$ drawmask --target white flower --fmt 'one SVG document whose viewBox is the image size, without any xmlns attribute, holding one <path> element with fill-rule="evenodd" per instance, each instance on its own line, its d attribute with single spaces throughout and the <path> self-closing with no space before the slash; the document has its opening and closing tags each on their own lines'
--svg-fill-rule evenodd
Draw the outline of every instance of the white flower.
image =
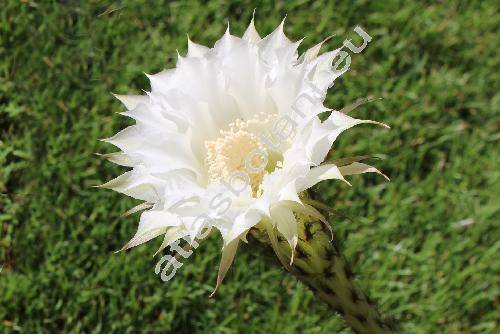
<svg viewBox="0 0 500 334">
<path fill-rule="evenodd" d="M 332 179 L 344 180 L 344 175 L 378 171 L 373 167 L 357 162 L 340 167 L 333 163 L 323 163 L 334 141 L 341 132 L 357 124 L 377 122 L 352 118 L 342 112 L 328 109 L 323 104 L 328 89 L 342 72 L 336 72 L 331 63 L 341 49 L 318 55 L 321 43 L 308 50 L 299 59 L 297 49 L 300 42 L 291 42 L 283 33 L 283 22 L 273 33 L 261 39 L 252 21 L 242 38 L 231 35 L 228 30 L 211 49 L 188 40 L 188 52 L 186 57 L 179 56 L 176 67 L 149 76 L 152 91 L 143 96 L 117 96 L 129 111 L 122 113 L 134 119 L 136 124 L 105 140 L 119 148 L 122 152 L 105 155 L 110 161 L 133 169 L 102 185 L 145 202 L 131 211 L 150 209 L 142 213 L 137 233 L 124 248 L 134 247 L 160 235 L 165 235 L 161 250 L 175 240 L 189 236 L 193 240 L 208 227 L 215 227 L 222 235 L 224 241 L 222 261 L 218 280 L 219 284 L 232 261 L 240 240 L 244 240 L 248 230 L 260 222 L 267 224 L 269 233 L 274 234 L 276 230 L 288 240 L 293 251 L 297 242 L 297 228 L 294 211 L 324 219 L 318 211 L 301 200 L 298 194 L 323 180 Z M 322 123 L 317 115 L 331 110 L 330 116 Z"/>
</svg>

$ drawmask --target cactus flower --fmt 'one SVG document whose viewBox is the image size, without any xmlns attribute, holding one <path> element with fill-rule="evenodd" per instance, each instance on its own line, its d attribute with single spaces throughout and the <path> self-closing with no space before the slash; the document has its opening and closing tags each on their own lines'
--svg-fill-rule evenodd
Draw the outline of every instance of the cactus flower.
<svg viewBox="0 0 500 334">
<path fill-rule="evenodd" d="M 137 122 L 104 141 L 118 147 L 119 152 L 103 155 L 113 162 L 132 169 L 101 186 L 144 201 L 130 212 L 142 211 L 137 232 L 123 248 L 128 249 L 160 236 L 164 237 L 160 251 L 181 238 L 194 242 L 205 230 L 213 228 L 220 232 L 223 242 L 221 260 L 216 287 L 220 284 L 232 262 L 241 242 L 259 243 L 276 254 L 282 265 L 301 280 L 343 317 L 350 326 L 359 332 L 384 332 L 384 326 L 369 301 L 353 283 L 351 273 L 340 251 L 333 240 L 333 234 L 321 205 L 309 199 L 308 189 L 322 181 L 330 179 L 346 182 L 345 176 L 369 172 L 382 173 L 357 159 L 325 160 L 336 138 L 344 131 L 356 125 L 366 123 L 385 125 L 374 121 L 357 119 L 347 115 L 347 108 L 339 111 L 324 106 L 327 91 L 345 70 L 338 71 L 332 64 L 341 49 L 320 54 L 321 42 L 299 56 L 298 49 L 300 42 L 292 42 L 285 36 L 282 23 L 268 36 L 261 38 L 256 30 L 253 19 L 241 38 L 231 35 L 229 28 L 211 49 L 188 40 L 187 56 L 179 56 L 175 67 L 149 76 L 151 91 L 144 95 L 115 95 L 128 110 L 122 113 Z M 320 120 L 320 113 L 328 116 Z"/>
</svg>

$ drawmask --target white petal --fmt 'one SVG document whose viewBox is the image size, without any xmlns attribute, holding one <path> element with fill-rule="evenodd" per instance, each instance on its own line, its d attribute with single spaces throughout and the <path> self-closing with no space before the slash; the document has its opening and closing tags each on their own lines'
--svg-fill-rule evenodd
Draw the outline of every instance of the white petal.
<svg viewBox="0 0 500 334">
<path fill-rule="evenodd" d="M 135 169 L 121 175 L 116 178 L 109 181 L 99 187 L 110 189 L 147 202 L 153 203 L 158 200 L 158 193 L 148 176 L 141 170 Z"/>
<path fill-rule="evenodd" d="M 389 178 L 384 174 L 374 167 L 363 163 L 355 162 L 345 166 L 339 167 L 340 172 L 344 175 L 352 175 L 366 173 L 376 173 L 381 175 L 389 181 Z"/>
<path fill-rule="evenodd" d="M 146 74 L 146 75 L 150 81 L 151 89 L 152 93 L 160 93 L 169 89 L 175 87 L 178 77 L 177 68 L 167 69 L 160 72 L 152 75 Z"/>
<path fill-rule="evenodd" d="M 290 266 L 293 262 L 295 249 L 298 242 L 297 222 L 293 213 L 288 207 L 281 205 L 275 205 L 271 210 L 271 222 L 276 224 L 277 230 L 283 235 L 290 245 L 292 254 L 290 264 Z"/>
<path fill-rule="evenodd" d="M 241 38 L 231 35 L 229 29 L 229 24 L 228 26 L 225 33 L 222 37 L 222 38 L 217 41 L 214 46 L 214 50 L 220 58 L 221 57 L 222 57 L 230 55 L 233 48 L 239 45 L 244 44 L 244 42 Z"/>
<path fill-rule="evenodd" d="M 178 227 L 171 227 L 166 230 L 163 241 L 159 248 L 155 253 L 153 256 L 155 256 L 164 249 L 169 246 L 174 242 L 188 235 L 188 233 L 184 228 Z"/>
<path fill-rule="evenodd" d="M 135 213 L 141 211 L 148 209 L 150 209 L 153 205 L 153 204 L 145 202 L 144 202 L 128 210 L 121 215 L 123 217 L 125 217 Z"/>
<path fill-rule="evenodd" d="M 165 229 L 155 229 L 157 230 L 153 230 L 139 234 L 140 235 L 137 234 L 126 244 L 118 251 L 117 252 L 123 251 L 137 246 L 141 244 L 145 243 L 155 238 L 164 233 Z"/>
<path fill-rule="evenodd" d="M 242 38 L 250 43 L 254 44 L 260 41 L 261 39 L 255 27 L 254 22 L 254 17 L 252 17 L 252 19 L 244 34 Z"/>
<path fill-rule="evenodd" d="M 333 110 L 331 115 L 329 117 L 325 122 L 325 124 L 333 129 L 341 128 L 345 130 L 346 129 L 359 124 L 368 123 L 374 124 L 382 126 L 386 128 L 391 128 L 387 125 L 376 121 L 368 120 L 364 120 L 353 118 L 349 116 L 338 111 Z"/>
<path fill-rule="evenodd" d="M 135 164 L 130 157 L 126 154 L 122 152 L 113 152 L 115 153 L 101 154 L 97 154 L 97 155 L 106 159 L 118 165 L 128 167 L 133 167 Z"/>
<path fill-rule="evenodd" d="M 110 138 L 103 140 L 117 146 L 134 161 L 140 161 L 143 166 L 147 167 L 150 173 L 160 173 L 182 168 L 191 170 L 201 177 L 203 176 L 201 161 L 196 158 L 191 150 L 191 144 L 188 137 L 177 133 L 170 133 L 166 129 L 162 132 L 151 127 L 134 125 L 126 128 Z"/>
<path fill-rule="evenodd" d="M 170 119 L 166 118 L 164 113 L 159 108 L 153 107 L 149 104 L 142 104 L 133 109 L 126 112 L 122 112 L 121 114 L 136 120 L 138 127 L 147 127 L 155 130 L 156 131 L 164 131 L 168 132 L 177 131 L 178 127 L 177 124 Z"/>
<path fill-rule="evenodd" d="M 180 221 L 178 216 L 165 211 L 147 211 L 142 213 L 137 232 L 134 236 L 121 250 L 125 250 L 136 246 L 146 242 L 164 233 L 168 227 L 180 225 Z"/>
<path fill-rule="evenodd" d="M 262 215 L 259 211 L 255 210 L 249 210 L 239 215 L 235 220 L 230 230 L 228 235 L 223 235 L 224 239 L 224 243 L 227 244 L 240 237 L 251 228 L 258 224 L 262 220 Z"/>
<path fill-rule="evenodd" d="M 224 64 L 223 70 L 227 85 L 227 93 L 231 95 L 235 100 L 240 115 L 245 119 L 249 119 L 262 111 L 272 112 L 274 107 L 266 89 L 267 70 L 260 58 L 258 57 L 257 50 L 252 46 L 245 43 L 240 45 L 234 46 L 230 55 L 222 60 Z"/>
<path fill-rule="evenodd" d="M 327 89 L 333 86 L 334 81 L 345 72 L 338 72 L 333 70 L 333 61 L 341 51 L 341 47 L 337 49 L 332 51 L 327 52 L 312 60 L 308 64 L 309 68 L 313 69 L 312 80 L 317 90 L 321 91 L 323 96 L 325 96 Z"/>
<path fill-rule="evenodd" d="M 299 203 L 301 202 L 297 192 L 295 178 L 292 178 L 292 181 L 287 184 L 279 193 L 278 201 L 290 201 Z"/>
<path fill-rule="evenodd" d="M 361 105 L 378 100 L 381 100 L 381 98 L 363 98 L 341 109 L 340 112 L 344 114 L 347 114 Z"/>
<path fill-rule="evenodd" d="M 294 211 L 302 214 L 310 216 L 319 220 L 323 222 L 327 222 L 326 218 L 316 209 L 313 207 L 307 204 L 299 202 L 293 201 L 281 201 L 280 204 L 288 207 Z"/>
<path fill-rule="evenodd" d="M 333 164 L 327 164 L 312 168 L 311 168 L 308 174 L 298 181 L 298 186 L 297 184 L 298 191 L 303 191 L 324 180 L 331 179 L 336 179 L 341 180 L 345 182 L 350 185 L 344 178 L 342 174 L 337 166 Z"/>
<path fill-rule="evenodd" d="M 190 57 L 202 57 L 210 50 L 208 47 L 192 42 L 188 36 L 188 52 L 187 56 Z"/>
<path fill-rule="evenodd" d="M 333 110 L 329 118 L 322 123 L 317 125 L 314 130 L 316 135 L 312 137 L 310 142 L 308 144 L 312 161 L 317 164 L 321 163 L 330 149 L 333 143 L 342 132 L 358 124 L 376 124 L 388 128 L 390 128 L 385 124 L 370 120 L 364 120 L 353 118 L 337 111 Z"/>
<path fill-rule="evenodd" d="M 291 270 L 290 264 L 289 263 L 281 252 L 279 248 L 279 244 L 277 238 L 275 229 L 272 225 L 268 220 L 264 220 L 263 223 L 267 233 L 270 239 L 272 247 L 279 260 L 283 266 L 283 267 L 289 271 Z"/>
<path fill-rule="evenodd" d="M 222 251 L 222 255 L 218 273 L 216 286 L 214 290 L 209 297 L 213 297 L 219 286 L 226 274 L 234 259 L 239 243 L 239 238 L 231 242 L 224 247 Z"/>
<path fill-rule="evenodd" d="M 302 55 L 299 60 L 301 62 L 305 62 L 307 63 L 313 60 L 317 57 L 322 46 L 325 42 L 329 40 L 332 36 L 330 36 L 314 46 L 309 49 L 304 53 Z"/>
<path fill-rule="evenodd" d="M 140 148 L 142 143 L 142 138 L 137 127 L 135 126 L 129 126 L 119 132 L 113 136 L 109 138 L 103 139 L 103 141 L 110 143 L 115 146 L 123 150 L 127 148 L 131 150 Z"/>
<path fill-rule="evenodd" d="M 207 104 L 210 115 L 220 130 L 240 116 L 238 112 L 237 104 L 232 96 L 228 94 L 225 77 L 218 67 L 213 64 L 209 63 L 207 59 L 201 58 L 185 58 L 178 61 L 177 70 L 179 73 L 179 78 L 176 84 L 176 90 L 182 92 L 178 102 L 187 103 L 185 102 L 194 101 L 198 103 L 202 102 Z M 233 49 L 233 42 L 226 42 L 230 44 L 228 48 Z M 196 119 L 196 114 L 191 116 Z M 237 37 L 231 36 L 231 40 Z M 196 121 L 191 124 L 196 124 Z"/>
<path fill-rule="evenodd" d="M 291 47 L 293 47 L 293 43 L 288 39 L 284 33 L 284 25 L 285 19 L 283 19 L 280 25 L 270 34 L 258 42 L 257 44 L 260 50 L 261 56 L 267 61 L 272 64 L 276 64 L 283 60 L 278 55 L 279 50 L 285 50 Z"/>
<path fill-rule="evenodd" d="M 350 164 L 354 162 L 359 162 L 368 158 L 370 158 L 370 156 L 366 155 L 362 156 L 354 156 L 342 158 L 339 158 L 332 161 L 334 164 L 340 167 L 340 166 L 344 166 Z"/>
<path fill-rule="evenodd" d="M 140 104 L 145 104 L 149 102 L 149 98 L 148 96 L 140 95 L 121 95 L 113 94 L 117 99 L 121 101 L 128 110 L 130 110 L 134 109 Z"/>
</svg>

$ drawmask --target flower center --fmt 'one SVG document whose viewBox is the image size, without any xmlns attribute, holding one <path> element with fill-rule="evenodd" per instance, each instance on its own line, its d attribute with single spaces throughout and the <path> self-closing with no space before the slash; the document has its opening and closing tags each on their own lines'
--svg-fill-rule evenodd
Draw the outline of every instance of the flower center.
<svg viewBox="0 0 500 334">
<path fill-rule="evenodd" d="M 267 152 L 264 146 L 256 134 L 260 132 L 271 123 L 272 115 L 266 115 L 262 113 L 255 118 L 247 121 L 237 120 L 229 125 L 229 130 L 221 130 L 219 137 L 215 140 L 205 142 L 206 152 L 207 150 L 206 162 L 208 169 L 208 177 L 210 183 L 222 179 L 228 181 L 235 172 L 244 172 L 248 176 L 249 184 L 254 195 L 257 193 L 263 178 L 266 172 L 267 159 L 265 154 L 255 154 L 255 152 Z"/>
</svg>

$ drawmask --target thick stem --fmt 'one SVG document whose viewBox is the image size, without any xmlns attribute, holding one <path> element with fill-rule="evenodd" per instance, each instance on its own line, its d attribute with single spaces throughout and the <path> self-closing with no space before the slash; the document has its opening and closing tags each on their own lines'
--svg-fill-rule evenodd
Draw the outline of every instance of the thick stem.
<svg viewBox="0 0 500 334">
<path fill-rule="evenodd" d="M 249 231 L 252 240 L 261 244 L 267 249 L 276 252 L 283 266 L 305 284 L 323 301 L 332 309 L 342 316 L 347 325 L 356 333 L 388 333 L 392 332 L 382 319 L 375 306 L 359 287 L 355 284 L 352 272 L 335 241 L 332 241 L 330 232 L 323 222 L 307 217 L 299 216 L 298 223 L 299 240 L 295 251 L 294 262 L 290 267 L 289 263 L 291 249 L 287 241 L 279 235 L 274 245 L 270 238 L 265 226 L 261 223 Z"/>
</svg>

